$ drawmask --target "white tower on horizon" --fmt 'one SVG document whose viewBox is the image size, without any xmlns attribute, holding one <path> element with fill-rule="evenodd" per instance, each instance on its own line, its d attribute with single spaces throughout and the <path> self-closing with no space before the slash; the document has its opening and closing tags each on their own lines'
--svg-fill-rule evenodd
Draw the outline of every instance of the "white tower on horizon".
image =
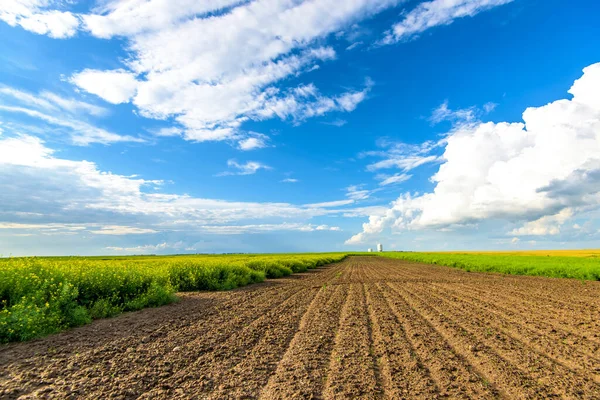
<svg viewBox="0 0 600 400">
<path fill-rule="evenodd" d="M 377 244 L 377 251 L 379 252 L 383 252 L 383 248 L 382 244 Z"/>
</svg>

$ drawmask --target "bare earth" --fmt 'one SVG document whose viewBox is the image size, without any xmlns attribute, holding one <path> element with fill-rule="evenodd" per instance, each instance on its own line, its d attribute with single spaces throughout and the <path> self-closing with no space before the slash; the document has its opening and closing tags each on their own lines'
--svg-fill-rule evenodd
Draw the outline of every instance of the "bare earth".
<svg viewBox="0 0 600 400">
<path fill-rule="evenodd" d="M 471 273 L 453 269 L 373 257 L 352 257 L 342 263 L 229 292 L 184 294 L 181 303 L 131 313 L 31 342 L 0 347 L 0 398 L 165 398 L 262 398 L 266 399 L 313 398 L 508 398 L 600 398 L 600 283 L 570 280 Z"/>
</svg>

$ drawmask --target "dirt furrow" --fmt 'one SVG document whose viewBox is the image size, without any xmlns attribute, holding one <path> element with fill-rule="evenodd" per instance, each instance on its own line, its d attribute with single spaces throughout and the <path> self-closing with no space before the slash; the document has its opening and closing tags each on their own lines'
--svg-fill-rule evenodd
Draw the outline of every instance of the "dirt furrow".
<svg viewBox="0 0 600 400">
<path fill-rule="evenodd" d="M 102 355 L 95 355 L 96 359 L 110 362 L 100 371 L 96 371 L 96 364 L 73 374 L 66 387 L 56 386 L 59 392 L 68 392 L 74 383 L 79 390 L 85 390 L 87 397 L 94 397 L 107 389 L 118 391 L 125 390 L 133 395 L 139 395 L 158 385 L 168 387 L 170 378 L 178 371 L 184 371 L 204 354 L 217 350 L 234 335 L 240 331 L 240 327 L 250 326 L 258 320 L 265 319 L 265 312 L 276 311 L 298 293 L 299 289 L 274 293 L 271 300 L 260 297 L 251 302 L 252 306 L 238 315 L 236 311 L 241 305 L 228 305 L 217 308 L 206 323 L 175 331 L 177 335 L 167 334 L 164 338 L 142 342 L 137 346 L 124 348 L 120 354 L 116 348 L 110 348 Z M 267 307 L 259 307 L 263 301 L 267 301 Z"/>
<path fill-rule="evenodd" d="M 463 355 L 420 314 L 401 298 L 391 291 L 387 285 L 378 284 L 386 301 L 400 323 L 405 329 L 407 340 L 411 342 L 422 363 L 427 367 L 441 392 L 443 396 L 454 398 L 488 398 L 499 397 L 499 393 L 486 376 L 480 373 Z"/>
<path fill-rule="evenodd" d="M 469 294 L 477 300 L 484 299 L 490 300 L 493 304 L 506 306 L 511 310 L 528 313 L 535 309 L 535 316 L 541 320 L 551 320 L 557 327 L 593 337 L 600 342 L 600 337 L 591 335 L 600 329 L 600 305 L 588 307 L 589 303 L 583 308 L 571 305 L 569 309 L 565 308 L 560 304 L 553 301 L 550 295 L 554 288 L 553 286 L 549 286 L 544 293 L 539 293 L 534 297 L 519 297 L 505 293 L 503 285 L 479 285 L 476 287 L 470 284 L 458 284 L 454 285 L 440 284 L 445 290 L 454 290 L 465 294 Z"/>
<path fill-rule="evenodd" d="M 339 329 L 335 339 L 335 345 L 330 359 L 328 377 L 324 394 L 324 398 L 337 399 L 360 398 L 378 398 L 382 395 L 380 388 L 370 342 L 369 322 L 366 310 L 365 300 L 362 285 L 356 283 L 350 285 L 347 302 L 342 310 Z"/>
<path fill-rule="evenodd" d="M 551 333 L 553 330 L 564 331 L 566 335 L 574 335 L 596 343 L 594 351 L 600 351 L 600 306 L 593 308 L 593 312 L 586 313 L 581 309 L 575 308 L 567 313 L 564 309 L 559 313 L 560 306 L 552 302 L 547 295 L 540 295 L 534 298 L 525 299 L 507 295 L 503 292 L 501 287 L 491 286 L 483 288 L 465 284 L 459 285 L 439 284 L 438 286 L 444 290 L 448 290 L 467 295 L 472 299 L 492 306 L 508 314 L 516 313 L 529 316 L 527 320 L 534 319 L 533 323 L 539 326 L 548 326 Z"/>
<path fill-rule="evenodd" d="M 555 358 L 575 369 L 580 368 L 588 369 L 600 365 L 600 354 L 598 345 L 588 340 L 586 336 L 575 333 L 571 333 L 560 330 L 540 319 L 534 312 L 524 313 L 517 313 L 507 308 L 498 306 L 483 299 L 470 296 L 461 291 L 445 288 L 441 289 L 431 284 L 428 288 L 430 295 L 441 296 L 445 301 L 449 301 L 461 308 L 470 312 L 475 312 L 477 316 L 484 315 L 493 317 L 488 319 L 492 326 L 503 329 L 509 327 L 519 339 L 524 341 L 528 345 L 537 349 L 541 352 L 548 353 Z M 575 342 L 579 346 L 573 346 L 569 341 Z"/>
<path fill-rule="evenodd" d="M 458 326 L 446 315 L 438 310 L 434 309 L 411 294 L 399 289 L 397 285 L 392 285 L 391 289 L 422 316 L 449 343 L 486 377 L 486 381 L 493 384 L 509 398 L 529 398 L 552 397 L 553 393 L 550 388 L 541 387 L 532 379 L 511 362 L 500 355 L 493 348 L 482 346 L 480 340 Z"/>
<path fill-rule="evenodd" d="M 519 341 L 501 331 L 489 331 L 475 315 L 465 316 L 466 309 L 451 307 L 448 303 L 441 304 L 437 301 L 423 287 L 419 293 L 412 288 L 400 287 L 393 285 L 393 289 L 410 302 L 416 303 L 431 320 L 438 321 L 437 325 L 450 332 L 454 331 L 454 336 L 467 344 L 466 349 L 471 357 L 484 361 L 488 358 L 492 360 L 503 359 L 503 367 L 510 371 L 510 376 L 518 377 L 524 382 L 529 382 L 526 387 L 537 392 L 536 396 L 548 397 L 559 396 L 580 397 L 584 392 L 596 393 L 595 384 L 587 377 L 579 377 L 567 368 L 534 351 Z M 513 385 L 502 380 L 497 383 L 498 387 L 508 391 Z"/>
<path fill-rule="evenodd" d="M 275 372 L 271 377 L 261 393 L 261 398 L 270 399 L 313 398 L 320 395 L 326 382 L 326 374 L 335 336 L 338 329 L 340 312 L 347 295 L 347 285 L 337 285 L 328 287 L 324 285 L 317 295 L 317 299 L 302 318 L 298 331 L 292 340 L 288 349 L 279 363 Z"/>
<path fill-rule="evenodd" d="M 389 399 L 404 398 L 433 398 L 438 397 L 440 390 L 436 383 L 432 378 L 430 372 L 422 363 L 414 348 L 410 345 L 403 327 L 399 324 L 378 288 L 371 284 L 365 284 L 365 290 L 369 317 L 372 322 L 373 345 L 376 358 L 379 362 L 382 381 L 385 397 Z"/>
</svg>

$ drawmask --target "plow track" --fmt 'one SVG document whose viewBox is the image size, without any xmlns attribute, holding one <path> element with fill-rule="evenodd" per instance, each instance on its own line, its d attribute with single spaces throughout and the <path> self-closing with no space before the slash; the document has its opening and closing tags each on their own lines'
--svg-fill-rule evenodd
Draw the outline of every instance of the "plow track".
<svg viewBox="0 0 600 400">
<path fill-rule="evenodd" d="M 350 257 L 341 263 L 228 292 L 183 294 L 181 303 L 128 314 L 27 343 L 0 346 L 0 399 L 54 398 L 69 399 L 89 398 L 150 399 L 192 398 L 211 399 L 236 398 L 283 399 L 303 398 L 328 399 L 468 398 L 489 399 L 569 398 L 600 399 L 600 283 L 558 279 L 483 274 L 377 257 Z"/>
</svg>

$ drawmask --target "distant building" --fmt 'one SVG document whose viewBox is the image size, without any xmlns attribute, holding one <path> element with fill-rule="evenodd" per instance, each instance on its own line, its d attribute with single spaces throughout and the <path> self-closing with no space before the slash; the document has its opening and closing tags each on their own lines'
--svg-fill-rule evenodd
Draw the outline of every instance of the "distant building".
<svg viewBox="0 0 600 400">
<path fill-rule="evenodd" d="M 379 252 L 383 252 L 383 248 L 382 244 L 378 244 L 377 247 L 377 251 Z"/>
<path fill-rule="evenodd" d="M 370 248 L 368 250 L 369 254 L 371 252 L 373 252 L 373 250 L 374 249 Z"/>
</svg>

